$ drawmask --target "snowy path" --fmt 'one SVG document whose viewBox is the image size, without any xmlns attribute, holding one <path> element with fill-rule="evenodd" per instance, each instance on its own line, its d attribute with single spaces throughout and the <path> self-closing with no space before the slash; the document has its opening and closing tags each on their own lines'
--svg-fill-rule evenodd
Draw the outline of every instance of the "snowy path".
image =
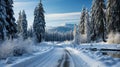
<svg viewBox="0 0 120 67">
<path fill-rule="evenodd" d="M 34 60 L 29 60 L 24 63 L 25 62 L 21 63 L 11 66 L 14 67 L 89 67 L 87 63 L 84 61 L 83 60 L 78 54 L 70 49 L 65 48 L 61 47 L 57 47 L 53 49 L 53 50 L 38 56 L 35 58 L 32 59 Z"/>
</svg>

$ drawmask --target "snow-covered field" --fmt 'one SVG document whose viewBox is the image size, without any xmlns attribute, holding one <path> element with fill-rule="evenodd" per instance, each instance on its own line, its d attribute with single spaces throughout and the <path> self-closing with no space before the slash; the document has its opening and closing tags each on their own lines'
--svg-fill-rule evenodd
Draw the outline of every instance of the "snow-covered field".
<svg viewBox="0 0 120 67">
<path fill-rule="evenodd" d="M 32 47 L 38 50 L 31 54 L 25 54 L 21 56 L 17 57 L 10 57 L 5 60 L 0 60 L 0 67 L 119 67 L 120 65 L 120 55 L 116 57 L 117 56 L 112 55 L 112 53 L 120 54 L 120 53 L 117 53 L 120 51 L 102 51 L 99 49 L 112 49 L 119 50 L 120 48 L 119 44 L 113 45 L 114 44 L 109 45 L 105 44 L 82 44 L 77 46 L 73 46 L 72 43 L 70 46 L 70 43 L 56 43 L 46 42 L 42 42 L 44 43 L 40 43 L 42 44 L 34 47 Z M 93 49 L 96 48 L 95 50 Z M 91 50 L 92 49 L 94 50 Z"/>
</svg>

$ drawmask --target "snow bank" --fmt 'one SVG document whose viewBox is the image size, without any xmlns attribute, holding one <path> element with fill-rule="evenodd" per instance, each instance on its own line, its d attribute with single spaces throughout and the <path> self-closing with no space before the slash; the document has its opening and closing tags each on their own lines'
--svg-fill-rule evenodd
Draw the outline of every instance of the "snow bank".
<svg viewBox="0 0 120 67">
<path fill-rule="evenodd" d="M 83 45 L 76 46 L 75 49 L 80 51 L 77 52 L 76 50 L 76 54 L 80 54 L 80 57 L 82 57 L 84 61 L 85 61 L 90 64 L 91 64 L 91 67 L 97 67 L 96 65 L 100 66 L 99 67 L 104 67 L 102 66 L 109 67 L 119 67 L 120 63 L 120 57 L 119 59 L 120 55 L 120 52 L 118 52 L 118 54 L 114 51 L 98 51 L 100 50 L 96 51 L 85 50 L 85 48 L 90 48 L 105 49 L 120 49 L 120 48 L 119 44 L 113 44 L 115 45 L 111 44 L 107 44 L 109 45 L 103 44 L 92 44 L 94 45 L 86 44 L 81 44 Z M 110 55 L 113 53 L 115 55 Z M 119 56 L 114 56 L 117 55 Z"/>
<path fill-rule="evenodd" d="M 106 65 L 101 62 L 96 60 L 92 58 L 88 55 L 87 55 L 81 51 L 76 50 L 71 48 L 65 48 L 69 50 L 78 56 L 84 61 L 80 63 L 84 63 L 82 64 L 87 63 L 86 65 L 89 65 L 91 67 L 106 67 Z M 76 58 L 76 60 L 77 60 L 77 59 Z M 80 61 L 81 61 L 81 60 L 80 59 Z"/>
<path fill-rule="evenodd" d="M 120 33 L 115 33 L 111 32 L 108 36 L 108 38 L 107 43 L 112 44 L 120 44 Z"/>
</svg>

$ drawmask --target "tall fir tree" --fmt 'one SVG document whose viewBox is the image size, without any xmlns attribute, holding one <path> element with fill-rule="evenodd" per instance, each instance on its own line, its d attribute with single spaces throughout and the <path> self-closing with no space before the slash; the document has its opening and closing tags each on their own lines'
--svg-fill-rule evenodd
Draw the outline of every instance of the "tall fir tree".
<svg viewBox="0 0 120 67">
<path fill-rule="evenodd" d="M 85 16 L 86 10 L 85 6 L 82 10 L 81 16 L 80 19 L 80 25 L 79 23 L 80 28 L 80 32 L 81 34 L 85 34 Z"/>
<path fill-rule="evenodd" d="M 17 26 L 15 22 L 15 19 L 13 15 L 14 15 L 13 8 L 12 10 L 13 6 L 12 3 L 13 5 L 13 0 L 5 0 L 7 6 L 6 9 L 6 15 L 7 13 L 6 21 L 10 24 L 6 26 L 6 28 L 8 32 L 7 34 L 8 38 L 13 38 L 15 35 L 17 31 L 16 26 Z"/>
<path fill-rule="evenodd" d="M 94 41 L 95 39 L 96 34 L 95 31 L 95 13 L 96 7 L 94 6 L 96 6 L 95 2 L 97 1 L 95 0 L 93 0 L 92 3 L 91 16 L 91 39 L 90 37 L 91 41 Z"/>
<path fill-rule="evenodd" d="M 22 35 L 23 39 L 27 39 L 27 28 L 28 24 L 27 23 L 25 11 L 23 9 L 22 16 Z"/>
<path fill-rule="evenodd" d="M 108 28 L 108 32 L 119 32 L 120 34 L 120 1 L 118 0 L 107 0 L 107 16 Z"/>
<path fill-rule="evenodd" d="M 34 20 L 33 27 L 36 38 L 36 41 L 39 42 L 43 41 L 45 37 L 45 19 L 43 6 L 41 2 L 41 0 L 40 1 L 40 2 L 36 8 L 35 7 L 34 16 Z"/>
<path fill-rule="evenodd" d="M 5 16 L 6 14 L 6 9 L 4 5 L 5 5 L 5 1 L 4 0 L 0 0 L 0 40 L 4 40 L 4 32 L 3 31 L 5 27 L 5 23 L 9 24 L 8 23 L 8 21 L 7 23 L 5 18 L 7 17 Z"/>
<path fill-rule="evenodd" d="M 90 19 L 90 17 L 88 11 L 87 9 L 85 17 L 85 31 L 87 39 L 88 44 L 91 40 L 92 29 L 92 25 L 89 19 Z"/>
<path fill-rule="evenodd" d="M 22 31 L 22 15 L 20 10 L 19 15 L 17 22 L 17 27 L 18 33 L 19 35 Z"/>
<path fill-rule="evenodd" d="M 105 38 L 105 34 L 106 26 L 105 28 L 106 22 L 105 11 L 105 7 L 104 0 L 93 0 L 92 13 L 92 18 L 91 19 L 94 24 L 94 26 L 93 33 L 94 33 L 92 37 L 94 39 L 92 40 L 103 39 L 101 40 L 106 41 Z"/>
<path fill-rule="evenodd" d="M 0 0 L 0 16 L 1 14 L 0 19 L 0 29 L 1 27 L 0 32 L 0 39 L 2 40 L 9 39 L 13 39 L 17 31 L 16 27 L 15 18 L 13 16 L 14 13 L 12 7 L 13 9 L 12 3 L 13 5 L 13 0 Z"/>
</svg>

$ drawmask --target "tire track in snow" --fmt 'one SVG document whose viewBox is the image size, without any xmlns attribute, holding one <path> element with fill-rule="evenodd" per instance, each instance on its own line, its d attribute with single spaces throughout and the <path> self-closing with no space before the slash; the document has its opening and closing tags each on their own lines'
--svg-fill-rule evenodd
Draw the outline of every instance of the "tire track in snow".
<svg viewBox="0 0 120 67">
<path fill-rule="evenodd" d="M 38 56 L 41 57 L 35 60 L 37 61 L 35 61 L 26 67 L 35 67 L 42 62 L 44 62 L 44 61 L 52 56 L 52 51 L 53 53 L 55 49 L 54 49 L 50 52 L 43 54 L 45 55 Z"/>
<path fill-rule="evenodd" d="M 79 54 L 77 54 L 73 51 L 69 49 L 66 49 L 71 57 L 74 63 L 74 67 L 91 67 L 83 60 L 84 59 L 80 57 Z"/>
<path fill-rule="evenodd" d="M 33 58 L 30 59 L 32 60 L 26 60 L 25 63 L 27 63 L 28 64 L 24 65 L 24 62 L 23 62 L 17 65 L 13 66 L 14 67 L 89 67 L 85 62 L 83 59 L 84 58 L 82 58 L 76 53 L 75 52 L 75 51 L 69 49 L 57 47 L 58 48 L 55 48 L 51 51 L 43 54 L 41 55 L 36 56 Z"/>
<path fill-rule="evenodd" d="M 58 60 L 58 64 L 59 63 L 57 67 L 61 67 L 62 63 L 64 59 L 64 54 L 61 59 Z"/>
<path fill-rule="evenodd" d="M 69 67 L 70 64 L 68 63 L 70 63 L 69 58 L 67 54 L 67 52 L 65 56 L 65 60 L 63 66 L 64 67 Z"/>
<path fill-rule="evenodd" d="M 57 63 L 59 63 L 57 67 L 74 67 L 74 65 L 71 66 L 70 62 L 71 63 L 72 62 L 70 58 L 70 54 L 68 53 L 69 51 L 65 49 L 64 48 L 64 52 L 65 52 L 61 59 L 57 61 L 59 62 Z"/>
<path fill-rule="evenodd" d="M 35 66 L 36 67 L 56 67 L 57 63 L 57 62 L 64 54 L 64 49 L 62 48 L 55 48 L 55 49 L 52 53 L 52 55 L 48 58 L 47 58 L 42 62 L 38 62 L 40 63 Z"/>
</svg>

